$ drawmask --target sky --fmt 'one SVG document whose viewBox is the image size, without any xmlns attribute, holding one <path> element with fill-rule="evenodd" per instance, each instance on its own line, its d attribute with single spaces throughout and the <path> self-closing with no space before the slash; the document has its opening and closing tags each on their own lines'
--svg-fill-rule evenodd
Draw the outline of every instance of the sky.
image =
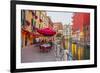
<svg viewBox="0 0 100 73">
<path fill-rule="evenodd" d="M 73 23 L 71 23 L 72 21 L 73 13 L 71 12 L 54 12 L 48 11 L 47 14 L 47 16 L 51 16 L 50 17 L 53 22 L 61 22 L 63 25 L 68 24 L 66 25 L 71 24 Z"/>
</svg>

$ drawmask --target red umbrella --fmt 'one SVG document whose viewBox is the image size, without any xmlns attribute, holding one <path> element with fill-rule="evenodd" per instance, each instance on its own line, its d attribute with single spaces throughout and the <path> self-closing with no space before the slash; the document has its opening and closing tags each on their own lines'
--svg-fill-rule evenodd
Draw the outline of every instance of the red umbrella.
<svg viewBox="0 0 100 73">
<path fill-rule="evenodd" d="M 41 29 L 37 29 L 37 32 L 45 36 L 52 36 L 56 34 L 56 32 L 51 28 L 45 28 Z"/>
</svg>

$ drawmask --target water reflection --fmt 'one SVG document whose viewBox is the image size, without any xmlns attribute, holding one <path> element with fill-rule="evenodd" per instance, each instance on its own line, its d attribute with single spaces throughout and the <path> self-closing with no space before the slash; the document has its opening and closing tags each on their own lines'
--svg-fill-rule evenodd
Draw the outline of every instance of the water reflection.
<svg viewBox="0 0 100 73">
<path fill-rule="evenodd" d="M 79 44 L 81 43 L 73 43 L 71 44 L 72 46 L 71 50 L 72 54 L 73 60 L 85 60 L 90 59 L 90 49 L 89 45 L 84 44 L 84 45 Z"/>
</svg>

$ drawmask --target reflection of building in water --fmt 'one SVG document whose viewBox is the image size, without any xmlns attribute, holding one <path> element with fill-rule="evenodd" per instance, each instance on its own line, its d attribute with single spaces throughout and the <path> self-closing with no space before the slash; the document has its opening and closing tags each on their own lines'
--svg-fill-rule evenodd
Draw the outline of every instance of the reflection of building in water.
<svg viewBox="0 0 100 73">
<path fill-rule="evenodd" d="M 71 39 L 72 27 L 71 25 L 64 25 L 63 27 L 63 31 L 64 41 L 65 49 L 70 50 L 71 49 L 70 42 L 71 44 Z"/>
<path fill-rule="evenodd" d="M 72 43 L 72 51 L 73 59 L 75 60 L 79 59 L 77 60 L 81 60 L 90 59 L 90 47 L 86 45 L 82 45 L 74 43 Z"/>
<path fill-rule="evenodd" d="M 73 19 L 72 32 L 73 30 L 72 35 L 72 41 L 73 39 L 72 48 L 72 53 L 74 58 L 77 59 L 82 59 L 80 60 L 85 59 L 89 59 L 90 57 L 90 14 L 88 13 L 74 13 Z"/>
</svg>

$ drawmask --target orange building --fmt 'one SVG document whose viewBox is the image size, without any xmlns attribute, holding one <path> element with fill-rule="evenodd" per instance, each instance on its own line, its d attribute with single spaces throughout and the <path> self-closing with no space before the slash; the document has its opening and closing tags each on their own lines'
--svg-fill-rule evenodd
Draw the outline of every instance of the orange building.
<svg viewBox="0 0 100 73">
<path fill-rule="evenodd" d="M 22 34 L 22 47 L 24 47 L 28 45 L 32 44 L 32 38 L 29 33 L 33 32 L 32 31 L 32 26 L 31 22 L 33 18 L 32 13 L 30 10 L 22 10 L 22 11 L 21 15 L 22 13 L 21 17 L 23 17 L 22 20 L 22 24 L 21 28 L 22 30 L 21 29 L 22 33 L 21 36 Z"/>
</svg>

